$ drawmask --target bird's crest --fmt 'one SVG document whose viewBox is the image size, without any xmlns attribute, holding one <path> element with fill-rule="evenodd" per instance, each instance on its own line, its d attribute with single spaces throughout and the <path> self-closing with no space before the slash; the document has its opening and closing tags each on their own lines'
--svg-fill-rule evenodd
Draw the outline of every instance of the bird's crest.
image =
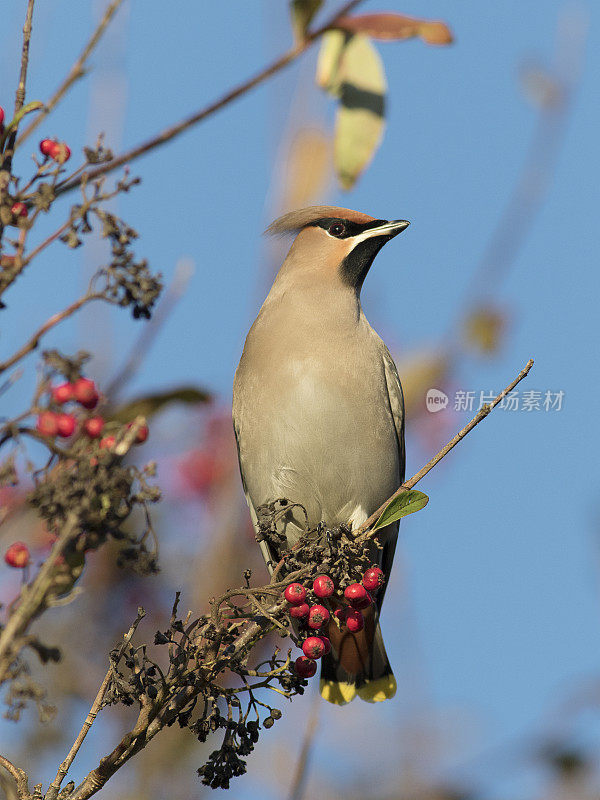
<svg viewBox="0 0 600 800">
<path fill-rule="evenodd" d="M 361 224 L 372 222 L 375 218 L 360 212 L 345 208 L 324 205 L 322 206 L 313 206 L 289 212 L 278 218 L 266 229 L 265 234 L 275 236 L 280 236 L 298 232 L 305 227 L 313 224 L 321 219 L 334 218 L 340 218 Z"/>
</svg>

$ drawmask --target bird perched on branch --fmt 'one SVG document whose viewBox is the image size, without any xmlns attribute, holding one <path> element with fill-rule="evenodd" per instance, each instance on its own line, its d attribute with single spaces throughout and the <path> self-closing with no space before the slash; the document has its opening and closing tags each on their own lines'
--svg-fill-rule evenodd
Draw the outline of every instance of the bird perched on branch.
<svg viewBox="0 0 600 800">
<path fill-rule="evenodd" d="M 257 509 L 282 497 L 305 508 L 311 529 L 323 522 L 330 528 L 349 522 L 356 529 L 403 483 L 405 466 L 403 394 L 397 371 L 388 349 L 366 319 L 360 303 L 361 286 L 380 248 L 410 224 L 403 220 L 388 221 L 340 207 L 316 206 L 288 213 L 272 223 L 266 232 L 273 235 L 296 234 L 294 242 L 250 331 L 234 378 L 233 415 L 242 479 L 253 522 L 257 526 Z M 384 647 L 378 620 L 383 596 L 366 613 L 363 631 L 342 634 L 333 621 L 328 628 L 333 650 L 322 661 L 320 689 L 323 698 L 341 705 L 358 696 L 373 703 L 393 696 L 397 687 Z M 373 552 L 385 574 L 389 576 L 399 526 L 395 523 L 384 530 L 380 539 L 384 547 Z M 305 529 L 305 520 L 293 510 L 286 517 L 284 532 L 287 547 L 293 546 Z M 270 572 L 273 568 L 272 555 L 264 540 L 261 545 Z"/>
</svg>

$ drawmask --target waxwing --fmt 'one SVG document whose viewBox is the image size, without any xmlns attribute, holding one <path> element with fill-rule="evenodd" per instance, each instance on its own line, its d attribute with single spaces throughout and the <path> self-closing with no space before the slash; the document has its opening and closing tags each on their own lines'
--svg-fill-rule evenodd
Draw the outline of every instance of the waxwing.
<svg viewBox="0 0 600 800">
<path fill-rule="evenodd" d="M 403 394 L 397 371 L 388 349 L 366 319 L 360 303 L 361 286 L 379 249 L 409 225 L 405 220 L 388 221 L 340 207 L 316 206 L 288 213 L 271 224 L 266 233 L 296 237 L 249 332 L 234 380 L 233 416 L 242 480 L 253 523 L 257 525 L 256 508 L 283 498 L 304 508 L 311 529 L 323 521 L 329 528 L 348 522 L 356 529 L 403 483 L 405 466 Z M 343 632 L 331 620 L 328 633 L 333 649 L 322 661 L 320 688 L 323 698 L 341 705 L 358 696 L 373 703 L 394 696 L 397 686 L 384 647 L 379 622 L 383 592 L 365 613 L 365 627 L 358 633 Z M 292 510 L 283 521 L 284 545 L 277 550 L 261 541 L 261 548 L 270 572 L 285 548 L 295 545 L 306 525 L 299 512 Z M 382 532 L 383 549 L 373 549 L 373 558 L 389 577 L 398 531 L 397 522 Z"/>
</svg>

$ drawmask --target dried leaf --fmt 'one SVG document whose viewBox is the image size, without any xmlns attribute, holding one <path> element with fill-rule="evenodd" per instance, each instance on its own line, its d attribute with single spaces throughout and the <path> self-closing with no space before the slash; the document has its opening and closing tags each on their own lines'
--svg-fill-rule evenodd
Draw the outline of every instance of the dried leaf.
<svg viewBox="0 0 600 800">
<path fill-rule="evenodd" d="M 113 411 L 111 415 L 111 419 L 123 422 L 129 422 L 137 416 L 142 416 L 149 418 L 169 404 L 176 402 L 188 404 L 196 404 L 209 402 L 211 398 L 208 392 L 189 386 L 187 387 L 180 387 L 162 392 L 137 398 Z"/>
<path fill-rule="evenodd" d="M 295 40 L 298 42 L 303 42 L 305 38 L 307 30 L 313 18 L 318 11 L 322 4 L 323 0 L 290 0 L 290 10 Z"/>
<path fill-rule="evenodd" d="M 331 173 L 330 169 L 331 145 L 329 137 L 321 130 L 314 128 L 306 128 L 299 131 L 290 144 L 285 163 L 285 189 L 282 204 L 283 208 L 300 208 L 311 205 L 325 188 Z"/>
<path fill-rule="evenodd" d="M 379 55 L 367 37 L 359 35 L 349 38 L 343 49 L 338 74 L 340 81 L 340 103 L 337 114 L 334 147 L 334 164 L 341 187 L 347 190 L 353 186 L 359 176 L 371 161 L 383 135 L 384 125 L 385 95 L 387 87 L 383 64 Z"/>
<path fill-rule="evenodd" d="M 464 334 L 468 345 L 483 355 L 491 355 L 499 349 L 506 324 L 506 316 L 496 309 L 483 307 L 476 310 L 469 314 L 464 323 Z"/>
<path fill-rule="evenodd" d="M 401 378 L 405 403 L 405 413 L 408 420 L 415 418 L 426 411 L 426 401 L 427 393 L 430 389 L 444 385 L 450 366 L 447 355 L 440 351 L 423 351 L 409 353 L 397 362 L 398 371 Z"/>
<path fill-rule="evenodd" d="M 450 44 L 454 39 L 448 26 L 440 21 L 429 21 L 393 13 L 378 13 L 343 17 L 336 21 L 336 26 L 350 33 L 361 33 L 382 40 L 398 40 L 419 37 L 428 44 L 441 45 Z"/>
</svg>

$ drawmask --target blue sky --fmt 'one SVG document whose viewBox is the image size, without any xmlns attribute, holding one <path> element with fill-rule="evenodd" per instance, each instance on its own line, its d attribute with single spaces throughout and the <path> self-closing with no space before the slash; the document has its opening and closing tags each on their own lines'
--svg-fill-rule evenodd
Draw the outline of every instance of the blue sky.
<svg viewBox="0 0 600 800">
<path fill-rule="evenodd" d="M 386 4 L 366 2 L 361 11 L 389 10 L 448 21 L 457 36 L 452 48 L 430 48 L 419 42 L 379 43 L 389 82 L 388 128 L 374 163 L 349 194 L 333 189 L 319 199 L 356 208 L 379 217 L 409 219 L 412 227 L 379 255 L 362 293 L 365 312 L 397 355 L 443 342 L 475 274 L 477 263 L 521 171 L 537 115 L 518 87 L 518 67 L 529 58 L 551 63 L 559 20 L 568 14 L 589 23 L 581 78 L 549 196 L 496 299 L 511 317 L 507 339 L 498 358 L 463 362 L 453 380 L 458 389 L 499 391 L 532 356 L 537 361 L 525 388 L 565 392 L 561 412 L 496 412 L 475 430 L 420 487 L 432 497 L 428 508 L 402 525 L 401 563 L 393 579 L 383 625 L 397 672 L 411 680 L 411 701 L 402 692 L 387 706 L 352 710 L 372 731 L 372 746 L 389 751 L 389 731 L 407 717 L 407 706 L 442 720 L 462 745 L 443 762 L 453 769 L 477 754 L 535 731 L 555 705 L 599 669 L 597 401 L 600 391 L 598 372 L 598 127 L 597 78 L 599 73 L 598 10 L 590 4 L 568 6 L 556 0 L 483 4 L 470 0 L 457 4 L 391 0 Z M 266 292 L 262 231 L 271 220 L 273 160 L 290 112 L 290 100 L 303 82 L 312 119 L 331 124 L 332 106 L 309 87 L 316 55 L 313 49 L 303 60 L 209 120 L 133 165 L 143 184 L 119 202 L 119 211 L 140 233 L 138 251 L 169 279 L 179 258 L 190 258 L 196 268 L 189 288 L 131 388 L 138 391 L 189 381 L 208 387 L 229 403 L 233 374 L 246 332 Z M 206 4 L 184 0 L 168 8 L 135 0 L 119 13 L 118 26 L 92 59 L 97 71 L 80 83 L 40 133 L 66 138 L 75 153 L 101 126 L 109 145 L 120 151 L 210 101 L 286 49 L 291 44 L 285 3 Z M 0 340 L 1 353 L 12 353 L 32 328 L 80 293 L 94 263 L 91 256 L 56 245 L 10 293 Z M 46 98 L 72 63 L 93 23 L 86 5 L 66 0 L 39 5 L 32 43 L 29 98 Z M 141 329 L 123 315 L 96 309 L 47 338 L 49 346 L 100 348 L 115 359 Z M 531 775 L 507 783 L 483 760 L 476 770 L 490 798 L 526 791 Z M 1 105 L 11 104 L 18 44 L 14 36 L 0 48 Z M 409 430 L 409 475 L 428 457 Z M 5 401 L 8 414 L 17 408 L 32 382 L 26 377 Z M 5 30 L 18 31 L 22 4 L 12 3 L 6 11 Z M 335 723 L 346 710 L 326 709 L 322 719 Z M 249 797 L 260 776 L 250 774 L 246 790 Z M 470 415 L 456 415 L 453 426 L 459 428 Z"/>
</svg>

